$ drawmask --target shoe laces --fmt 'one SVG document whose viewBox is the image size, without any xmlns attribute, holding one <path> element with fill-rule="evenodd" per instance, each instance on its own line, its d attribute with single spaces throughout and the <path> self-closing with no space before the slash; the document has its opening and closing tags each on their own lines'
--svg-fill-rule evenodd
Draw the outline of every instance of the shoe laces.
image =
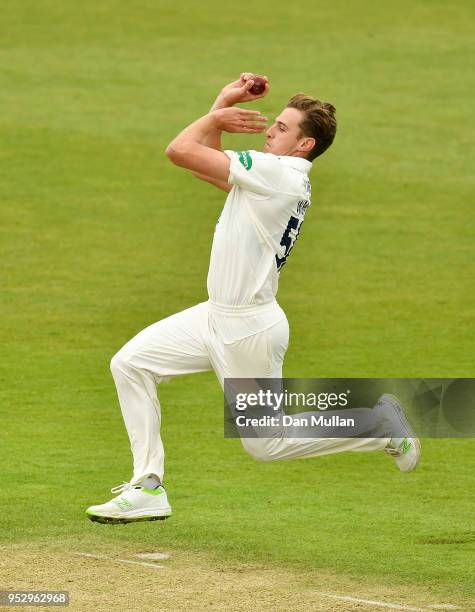
<svg viewBox="0 0 475 612">
<path fill-rule="evenodd" d="M 111 488 L 111 492 L 114 493 L 121 493 L 125 491 L 127 491 L 135 487 L 134 486 L 133 484 L 132 486 L 130 482 L 123 481 L 123 483 L 122 484 L 115 487 Z"/>
</svg>

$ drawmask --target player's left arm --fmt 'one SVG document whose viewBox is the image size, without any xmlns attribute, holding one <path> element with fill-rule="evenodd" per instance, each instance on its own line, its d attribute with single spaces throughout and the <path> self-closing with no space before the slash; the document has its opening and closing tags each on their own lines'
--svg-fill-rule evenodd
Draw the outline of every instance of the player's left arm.
<svg viewBox="0 0 475 612">
<path fill-rule="evenodd" d="M 203 144 L 210 132 L 217 129 L 222 131 L 242 133 L 259 133 L 266 129 L 267 118 L 257 111 L 232 107 L 213 111 L 197 120 L 182 131 L 167 147 L 166 153 L 170 160 L 176 165 L 219 181 L 227 182 L 229 177 L 230 159 L 226 154 Z"/>
</svg>

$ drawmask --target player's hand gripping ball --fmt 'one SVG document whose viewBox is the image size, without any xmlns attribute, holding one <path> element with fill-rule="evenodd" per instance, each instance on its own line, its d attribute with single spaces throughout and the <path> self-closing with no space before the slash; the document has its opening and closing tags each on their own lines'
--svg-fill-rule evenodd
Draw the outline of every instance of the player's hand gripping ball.
<svg viewBox="0 0 475 612">
<path fill-rule="evenodd" d="M 254 82 L 252 86 L 249 90 L 249 94 L 250 93 L 255 96 L 260 95 L 265 91 L 266 85 L 266 80 L 263 78 L 259 76 L 254 76 L 250 78 Z"/>
</svg>

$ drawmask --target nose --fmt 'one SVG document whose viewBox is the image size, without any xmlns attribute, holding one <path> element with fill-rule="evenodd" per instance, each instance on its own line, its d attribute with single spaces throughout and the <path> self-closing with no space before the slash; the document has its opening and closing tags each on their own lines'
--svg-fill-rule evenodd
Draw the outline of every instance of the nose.
<svg viewBox="0 0 475 612">
<path fill-rule="evenodd" d="M 271 126 L 271 128 L 270 126 L 266 132 L 266 136 L 269 138 L 272 138 L 273 136 L 273 126 Z"/>
</svg>

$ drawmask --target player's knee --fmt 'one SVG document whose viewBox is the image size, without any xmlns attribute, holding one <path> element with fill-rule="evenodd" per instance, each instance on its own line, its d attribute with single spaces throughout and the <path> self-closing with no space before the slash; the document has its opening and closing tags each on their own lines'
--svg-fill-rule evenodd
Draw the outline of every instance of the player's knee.
<svg viewBox="0 0 475 612">
<path fill-rule="evenodd" d="M 110 369 L 113 375 L 113 376 L 119 374 L 125 370 L 130 367 L 129 360 L 127 356 L 123 351 L 118 351 L 112 358 L 110 364 Z"/>
<path fill-rule="evenodd" d="M 274 460 L 267 443 L 266 439 L 252 438 L 242 438 L 241 441 L 245 450 L 249 454 L 255 459 L 261 462 L 270 462 Z"/>
</svg>

